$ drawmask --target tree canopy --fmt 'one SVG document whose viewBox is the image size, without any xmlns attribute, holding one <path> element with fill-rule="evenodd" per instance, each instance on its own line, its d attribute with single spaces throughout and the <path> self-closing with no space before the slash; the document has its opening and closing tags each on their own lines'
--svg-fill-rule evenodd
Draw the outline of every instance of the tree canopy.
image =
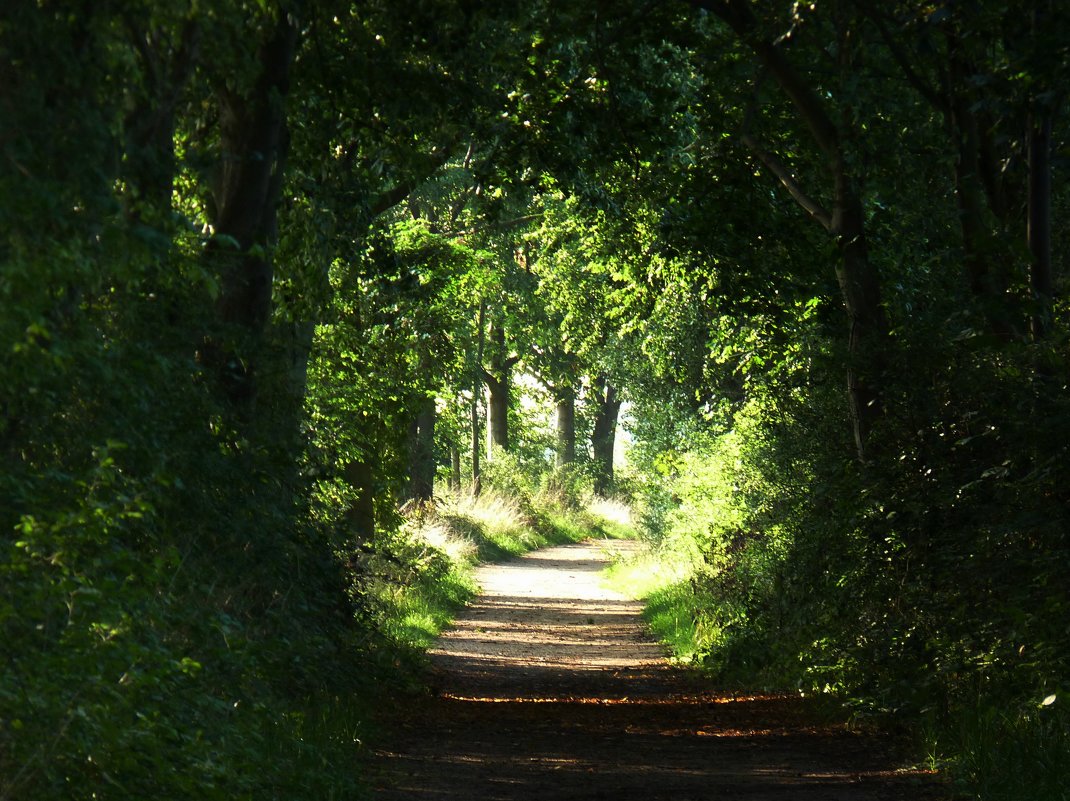
<svg viewBox="0 0 1070 801">
<path fill-rule="evenodd" d="M 391 672 L 398 654 L 369 583 L 385 569 L 399 587 L 438 565 L 404 542 L 399 509 L 521 473 L 569 490 L 627 497 L 651 542 L 694 544 L 693 610 L 714 632 L 696 658 L 724 681 L 836 693 L 862 709 L 948 724 L 980 706 L 1010 710 L 1041 728 L 1062 710 L 1070 672 L 1068 275 L 1070 19 L 1060 3 L 771 3 L 743 0 L 540 2 L 277 0 L 205 2 L 9 0 L 0 12 L 0 630 L 0 799 L 316 797 L 359 792 L 338 784 L 346 750 L 336 698 L 360 696 Z M 627 429 L 628 461 L 614 456 Z"/>
</svg>

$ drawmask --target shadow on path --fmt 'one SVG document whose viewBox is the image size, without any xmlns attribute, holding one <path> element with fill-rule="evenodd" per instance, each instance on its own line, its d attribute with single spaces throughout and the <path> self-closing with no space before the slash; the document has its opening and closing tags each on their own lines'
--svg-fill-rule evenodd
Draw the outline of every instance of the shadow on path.
<svg viewBox="0 0 1070 801">
<path fill-rule="evenodd" d="M 431 653 L 434 695 L 396 709 L 390 722 L 394 735 L 377 753 L 376 801 L 448 799 L 471 801 L 553 801 L 569 799 L 655 800 L 728 799 L 800 801 L 898 801 L 939 797 L 926 775 L 899 770 L 887 742 L 874 735 L 848 731 L 841 725 L 814 726 L 796 698 L 784 696 L 730 697 L 709 693 L 687 674 L 671 668 L 642 625 L 641 606 L 602 587 L 597 574 L 609 560 L 602 543 L 546 549 L 510 563 L 483 568 L 478 576 L 485 593 L 461 615 Z"/>
</svg>

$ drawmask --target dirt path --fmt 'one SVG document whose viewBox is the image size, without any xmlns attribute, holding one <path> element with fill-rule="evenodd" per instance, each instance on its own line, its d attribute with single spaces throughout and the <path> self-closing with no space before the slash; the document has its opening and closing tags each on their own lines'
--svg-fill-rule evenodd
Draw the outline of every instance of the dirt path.
<svg viewBox="0 0 1070 801">
<path fill-rule="evenodd" d="M 776 696 L 738 698 L 715 694 L 666 662 L 658 645 L 651 641 L 640 618 L 641 605 L 604 588 L 599 574 L 609 559 L 608 549 L 629 550 L 628 542 L 601 542 L 544 549 L 507 564 L 483 567 L 477 577 L 485 593 L 460 616 L 432 653 L 434 695 L 393 711 L 393 738 L 377 752 L 376 800 L 548 801 L 590 799 L 633 801 L 712 799 L 761 801 L 866 801 L 936 798 L 935 789 L 916 773 L 898 771 L 886 743 L 876 737 L 808 723 L 796 699 Z"/>
</svg>

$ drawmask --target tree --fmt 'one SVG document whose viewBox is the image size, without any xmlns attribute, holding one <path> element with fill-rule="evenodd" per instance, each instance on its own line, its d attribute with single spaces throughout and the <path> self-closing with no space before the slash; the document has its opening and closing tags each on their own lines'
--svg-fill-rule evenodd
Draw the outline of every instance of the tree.
<svg viewBox="0 0 1070 801">
<path fill-rule="evenodd" d="M 224 329 L 237 331 L 240 343 L 237 349 L 226 348 L 210 356 L 222 374 L 224 390 L 232 403 L 250 407 L 256 396 L 255 374 L 260 346 L 272 309 L 273 262 L 270 255 L 277 238 L 277 212 L 288 152 L 288 130 L 285 103 L 291 80 L 291 67 L 297 51 L 299 21 L 292 10 L 280 8 L 256 54 L 257 71 L 250 86 L 219 89 L 219 180 L 214 192 L 214 237 L 206 253 L 223 267 L 218 312 Z"/>
<path fill-rule="evenodd" d="M 1025 15 L 1007 15 L 1000 6 L 982 4 L 966 9 L 947 4 L 928 12 L 908 7 L 896 9 L 894 14 L 866 3 L 859 3 L 909 86 L 941 116 L 949 145 L 954 153 L 955 185 L 967 278 L 992 333 L 1004 339 L 1022 336 L 1021 312 L 1014 297 L 1016 249 L 1008 240 L 1024 240 L 1031 254 L 1030 285 L 1036 301 L 1029 325 L 1035 336 L 1045 334 L 1052 293 L 1049 233 L 1050 229 L 1052 116 L 1061 101 L 1058 89 L 1065 77 L 1065 63 L 1051 58 L 1052 48 L 1068 20 L 1043 3 Z M 1020 119 L 1026 119 L 1026 130 L 1020 130 Z"/>
<path fill-rule="evenodd" d="M 871 430 L 882 413 L 881 377 L 889 361 L 888 325 L 882 305 L 880 280 L 868 252 L 864 209 L 846 145 L 854 133 L 842 130 L 815 87 L 789 59 L 781 46 L 771 40 L 749 4 L 732 0 L 704 2 L 696 0 L 695 5 L 714 13 L 728 25 L 742 43 L 749 48 L 794 107 L 815 146 L 825 158 L 828 181 L 831 185 L 831 209 L 827 209 L 804 190 L 781 159 L 766 150 L 748 131 L 743 134 L 743 140 L 759 160 L 772 172 L 802 209 L 828 231 L 840 256 L 836 273 L 848 321 L 848 350 L 847 387 L 853 432 L 859 458 L 864 461 Z M 844 80 L 860 68 L 855 21 L 847 14 L 838 14 L 833 21 L 838 57 L 836 65 L 839 79 Z M 838 115 L 842 120 L 851 117 L 846 103 Z"/>
<path fill-rule="evenodd" d="M 591 383 L 597 410 L 592 435 L 592 445 L 596 472 L 594 489 L 596 494 L 608 495 L 613 485 L 614 455 L 617 420 L 621 405 L 616 388 L 606 380 L 605 376 L 597 376 Z"/>
<path fill-rule="evenodd" d="M 483 381 L 488 391 L 488 403 L 487 460 L 492 461 L 496 450 L 508 452 L 510 448 L 509 425 L 509 415 L 512 402 L 512 382 L 511 371 L 519 360 L 519 355 L 509 352 L 503 320 L 492 312 L 487 343 L 490 363 L 482 372 Z"/>
</svg>

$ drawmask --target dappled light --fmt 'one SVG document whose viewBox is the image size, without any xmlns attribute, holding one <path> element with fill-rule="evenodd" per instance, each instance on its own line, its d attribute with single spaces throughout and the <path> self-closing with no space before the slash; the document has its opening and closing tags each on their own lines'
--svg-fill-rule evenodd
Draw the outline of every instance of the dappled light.
<svg viewBox="0 0 1070 801">
<path fill-rule="evenodd" d="M 440 696 L 444 699 L 476 703 L 557 703 L 614 705 L 618 704 L 635 705 L 697 705 L 747 703 L 766 701 L 779 702 L 796 697 L 788 695 L 756 695 L 726 696 L 722 695 L 690 696 L 676 693 L 666 697 L 622 697 L 618 698 L 601 696 L 554 696 L 540 697 L 518 696 L 513 697 L 491 696 L 464 696 L 449 692 L 441 692 Z"/>
<path fill-rule="evenodd" d="M 589 797 L 652 799 L 685 798 L 706 788 L 756 799 L 914 799 L 925 793 L 921 772 L 898 767 L 884 740 L 834 722 L 816 724 L 793 694 L 714 693 L 671 665 L 643 627 L 640 606 L 607 588 L 602 572 L 612 552 L 618 558 L 638 548 L 634 541 L 607 545 L 592 543 L 547 549 L 508 563 L 481 568 L 477 574 L 484 589 L 431 649 L 433 699 L 422 699 L 399 715 L 401 739 L 378 750 L 382 779 L 377 799 L 430 798 L 570 799 Z"/>
<path fill-rule="evenodd" d="M 590 672 L 613 668 L 634 670 L 646 666 L 652 669 L 664 665 L 663 650 L 635 624 L 643 606 L 606 588 L 601 572 L 605 567 L 608 547 L 592 543 L 582 547 L 548 549 L 531 553 L 523 559 L 482 569 L 475 575 L 483 591 L 430 652 L 440 669 L 491 676 L 497 669 L 520 665 L 537 685 L 567 676 L 567 670 Z M 618 542 L 612 546 L 617 553 L 635 550 L 635 542 Z"/>
</svg>

